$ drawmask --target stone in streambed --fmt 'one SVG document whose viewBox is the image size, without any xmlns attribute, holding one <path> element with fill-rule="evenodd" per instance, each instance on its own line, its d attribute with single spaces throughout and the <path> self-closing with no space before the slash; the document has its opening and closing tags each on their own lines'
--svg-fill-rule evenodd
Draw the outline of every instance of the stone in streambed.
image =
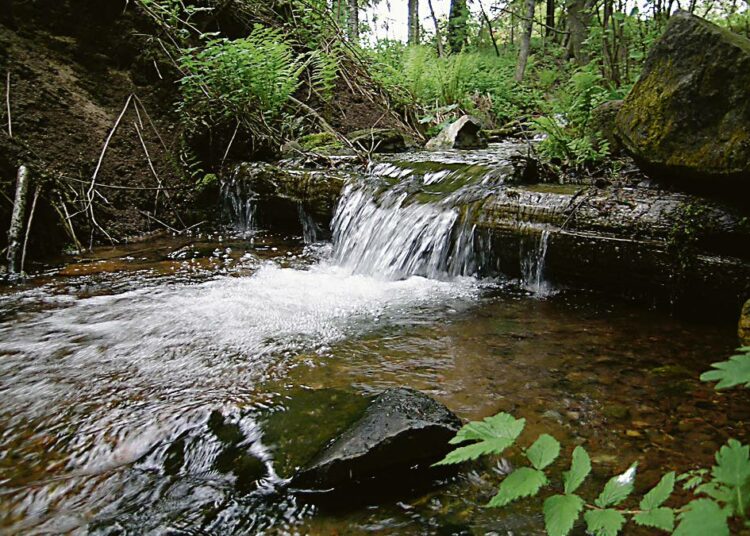
<svg viewBox="0 0 750 536">
<path fill-rule="evenodd" d="M 350 492 L 355 488 L 360 499 L 365 497 L 369 490 L 376 490 L 382 486 L 398 488 L 421 480 L 428 481 L 437 474 L 431 466 L 453 449 L 448 443 L 461 426 L 461 421 L 443 405 L 427 396 L 412 389 L 399 388 L 387 390 L 372 401 L 365 411 L 364 415 L 295 475 L 292 481 L 292 487 L 302 491 L 317 491 L 338 494 Z"/>
<path fill-rule="evenodd" d="M 470 116 L 464 116 L 446 127 L 436 136 L 427 142 L 425 149 L 434 151 L 454 149 L 474 149 L 487 147 L 487 143 L 481 133 L 481 124 L 478 119 Z"/>
</svg>

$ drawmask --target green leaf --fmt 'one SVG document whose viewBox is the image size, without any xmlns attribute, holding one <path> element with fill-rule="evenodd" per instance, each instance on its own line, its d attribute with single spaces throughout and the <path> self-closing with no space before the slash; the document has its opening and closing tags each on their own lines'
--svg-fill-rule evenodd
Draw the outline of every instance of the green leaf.
<svg viewBox="0 0 750 536">
<path fill-rule="evenodd" d="M 619 511 L 612 509 L 605 509 L 601 510 L 592 510 L 588 511 L 584 514 L 584 518 L 587 524 L 588 531 L 595 536 L 616 536 L 620 531 L 625 523 L 626 519 Z"/>
<path fill-rule="evenodd" d="M 560 450 L 560 443 L 554 438 L 547 434 L 541 434 L 538 438 L 526 451 L 526 455 L 534 467 L 541 471 L 552 463 L 559 456 Z"/>
<path fill-rule="evenodd" d="M 529 467 L 522 467 L 515 470 L 501 482 L 498 493 L 491 499 L 487 506 L 492 507 L 499 507 L 504 506 L 520 498 L 536 495 L 542 487 L 549 482 L 543 472 Z"/>
<path fill-rule="evenodd" d="M 738 441 L 734 439 L 730 439 L 726 445 L 722 446 L 716 455 L 716 460 L 717 464 L 712 469 L 712 475 L 714 479 L 721 483 L 735 488 L 743 486 L 750 477 L 750 447 L 743 445 Z"/>
<path fill-rule="evenodd" d="M 717 390 L 729 388 L 743 384 L 747 387 L 750 387 L 750 347 L 743 347 L 738 350 L 742 353 L 730 357 L 729 360 L 715 363 L 711 365 L 715 370 L 711 370 L 704 373 L 699 377 L 703 381 L 718 381 L 715 387 Z"/>
<path fill-rule="evenodd" d="M 663 476 L 659 483 L 644 496 L 640 503 L 640 510 L 653 510 L 661 506 L 670 496 L 674 489 L 675 480 L 676 476 L 674 472 L 670 472 Z"/>
<path fill-rule="evenodd" d="M 594 503 L 600 508 L 605 508 L 609 506 L 614 506 L 619 504 L 627 498 L 633 490 L 637 463 L 634 463 L 629 469 L 620 475 L 613 477 L 608 481 L 603 490 Z"/>
<path fill-rule="evenodd" d="M 653 527 L 669 532 L 673 531 L 674 525 L 674 512 L 672 508 L 661 507 L 636 514 L 633 519 L 636 523 L 642 526 Z"/>
<path fill-rule="evenodd" d="M 696 475 L 689 478 L 683 485 L 683 489 L 688 490 L 695 488 L 700 485 L 704 481 L 703 476 L 699 475 Z"/>
<path fill-rule="evenodd" d="M 563 473 L 564 488 L 566 494 L 571 494 L 576 491 L 591 471 L 591 463 L 590 458 L 586 450 L 582 446 L 577 446 L 574 450 L 572 456 L 572 461 L 570 470 Z"/>
<path fill-rule="evenodd" d="M 545 525 L 548 536 L 566 536 L 570 531 L 584 506 L 584 500 L 577 495 L 567 494 L 565 495 L 555 495 L 550 497 L 545 500 L 543 509 L 545 521 Z"/>
<path fill-rule="evenodd" d="M 492 454 L 499 454 L 513 444 L 513 440 L 502 438 L 497 438 L 476 443 L 455 449 L 451 452 L 442 460 L 434 464 L 436 466 L 462 463 L 467 461 L 476 459 L 483 455 Z"/>
<path fill-rule="evenodd" d="M 672 536 L 729 536 L 730 532 L 727 523 L 729 512 L 721 507 L 715 502 L 709 499 L 696 499 L 687 504 L 683 512 L 678 517 L 680 522 Z"/>
<path fill-rule="evenodd" d="M 516 419 L 511 415 L 503 412 L 491 417 L 487 417 L 482 421 L 471 422 L 462 427 L 456 435 L 450 442 L 452 444 L 458 444 L 467 441 L 476 440 L 478 441 L 496 438 L 505 438 L 515 441 L 523 430 L 525 425 L 525 419 Z"/>
<path fill-rule="evenodd" d="M 477 443 L 458 448 L 450 453 L 442 460 L 434 465 L 446 465 L 460 463 L 478 458 L 483 455 L 492 454 L 500 454 L 514 443 L 522 431 L 525 425 L 525 419 L 517 419 L 506 413 L 501 413 L 477 422 L 471 422 L 462 427 L 454 438 L 450 440 L 450 444 L 458 444 L 468 441 L 477 441 Z"/>
</svg>

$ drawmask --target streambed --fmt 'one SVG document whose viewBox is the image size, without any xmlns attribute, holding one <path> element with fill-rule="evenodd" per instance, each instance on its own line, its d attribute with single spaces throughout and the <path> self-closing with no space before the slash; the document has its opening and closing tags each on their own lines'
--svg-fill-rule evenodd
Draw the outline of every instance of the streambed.
<svg viewBox="0 0 750 536">
<path fill-rule="evenodd" d="M 500 512 L 481 508 L 501 478 L 493 465 L 464 474 L 433 492 L 396 497 L 386 503 L 331 511 L 304 504 L 283 491 L 283 477 L 273 464 L 304 444 L 303 427 L 336 416 L 323 411 L 290 418 L 289 433 L 266 434 L 268 423 L 311 393 L 339 392 L 370 395 L 390 386 L 410 386 L 434 396 L 464 419 L 477 419 L 504 410 L 528 419 L 528 435 L 549 431 L 570 447 L 582 442 L 591 453 L 600 479 L 639 460 L 642 484 L 653 483 L 662 469 L 685 469 L 710 462 L 713 451 L 730 435 L 745 440 L 750 410 L 738 394 L 717 394 L 696 379 L 712 360 L 726 357 L 734 344 L 733 326 L 698 325 L 619 301 L 562 289 L 541 299 L 519 282 L 456 276 L 442 280 L 413 276 L 394 280 L 355 273 L 334 262 L 327 243 L 304 247 L 301 239 L 260 233 L 251 238 L 164 238 L 150 243 L 99 250 L 90 259 L 42 274 L 20 289 L 5 289 L 0 300 L 2 319 L 0 326 L 0 530 L 7 533 L 66 532 L 105 534 L 213 534 L 244 533 L 354 534 L 361 533 L 426 534 L 537 533 L 541 526 L 537 505 L 525 504 Z M 233 476 L 219 472 L 207 460 L 216 453 L 210 443 L 200 443 L 190 463 L 172 475 L 165 468 L 171 443 L 203 425 L 213 409 L 238 418 L 251 450 L 271 468 L 260 489 L 238 490 Z"/>
</svg>

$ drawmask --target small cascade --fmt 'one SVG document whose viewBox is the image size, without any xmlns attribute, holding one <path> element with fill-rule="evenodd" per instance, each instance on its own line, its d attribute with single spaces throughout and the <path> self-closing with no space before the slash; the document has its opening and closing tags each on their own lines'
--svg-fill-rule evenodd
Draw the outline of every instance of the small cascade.
<svg viewBox="0 0 750 536">
<path fill-rule="evenodd" d="M 302 203 L 298 203 L 298 215 L 300 223 L 302 227 L 303 237 L 304 243 L 307 245 L 318 242 L 323 233 L 323 231 L 318 224 L 313 218 L 305 209 Z"/>
<path fill-rule="evenodd" d="M 257 196 L 246 185 L 244 181 L 239 180 L 235 176 L 221 184 L 222 216 L 224 221 L 229 223 L 230 227 L 244 236 L 251 236 L 255 233 L 256 227 L 256 218 Z"/>
<path fill-rule="evenodd" d="M 442 203 L 425 203 L 416 201 L 409 192 L 400 187 L 396 187 L 382 191 L 364 184 L 350 184 L 345 188 L 332 224 L 335 262 L 354 273 L 369 275 L 392 280 L 416 275 L 435 279 L 474 275 L 477 269 L 474 247 L 474 225 L 463 216 L 460 207 Z"/>
<path fill-rule="evenodd" d="M 551 287 L 544 277 L 545 262 L 550 232 L 547 228 L 541 230 L 534 246 L 535 247 L 528 248 L 524 246 L 524 241 L 522 241 L 521 250 L 521 269 L 523 285 L 528 290 L 536 295 L 541 297 L 548 296 L 551 292 Z"/>
</svg>

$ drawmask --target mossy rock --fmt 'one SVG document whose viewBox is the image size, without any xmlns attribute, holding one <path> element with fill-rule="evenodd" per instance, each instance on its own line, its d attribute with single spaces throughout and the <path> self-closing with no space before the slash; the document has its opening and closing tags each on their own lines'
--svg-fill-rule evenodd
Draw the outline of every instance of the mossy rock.
<svg viewBox="0 0 750 536">
<path fill-rule="evenodd" d="M 323 154 L 335 153 L 344 149 L 342 142 L 334 135 L 328 132 L 323 132 L 319 133 L 309 134 L 300 138 L 296 142 L 306 151 L 311 151 Z"/>
<path fill-rule="evenodd" d="M 618 136 L 626 148 L 644 168 L 652 172 L 656 178 L 670 179 L 679 183 L 696 185 L 711 191 L 726 191 L 726 185 L 732 185 L 731 190 L 741 189 L 750 190 L 750 40 L 735 34 L 698 17 L 679 11 L 671 19 L 663 35 L 653 46 L 640 78 L 624 102 L 616 118 Z"/>
<path fill-rule="evenodd" d="M 740 343 L 744 346 L 750 346 L 750 299 L 748 299 L 743 306 L 741 314 L 738 328 L 738 332 Z"/>
</svg>

